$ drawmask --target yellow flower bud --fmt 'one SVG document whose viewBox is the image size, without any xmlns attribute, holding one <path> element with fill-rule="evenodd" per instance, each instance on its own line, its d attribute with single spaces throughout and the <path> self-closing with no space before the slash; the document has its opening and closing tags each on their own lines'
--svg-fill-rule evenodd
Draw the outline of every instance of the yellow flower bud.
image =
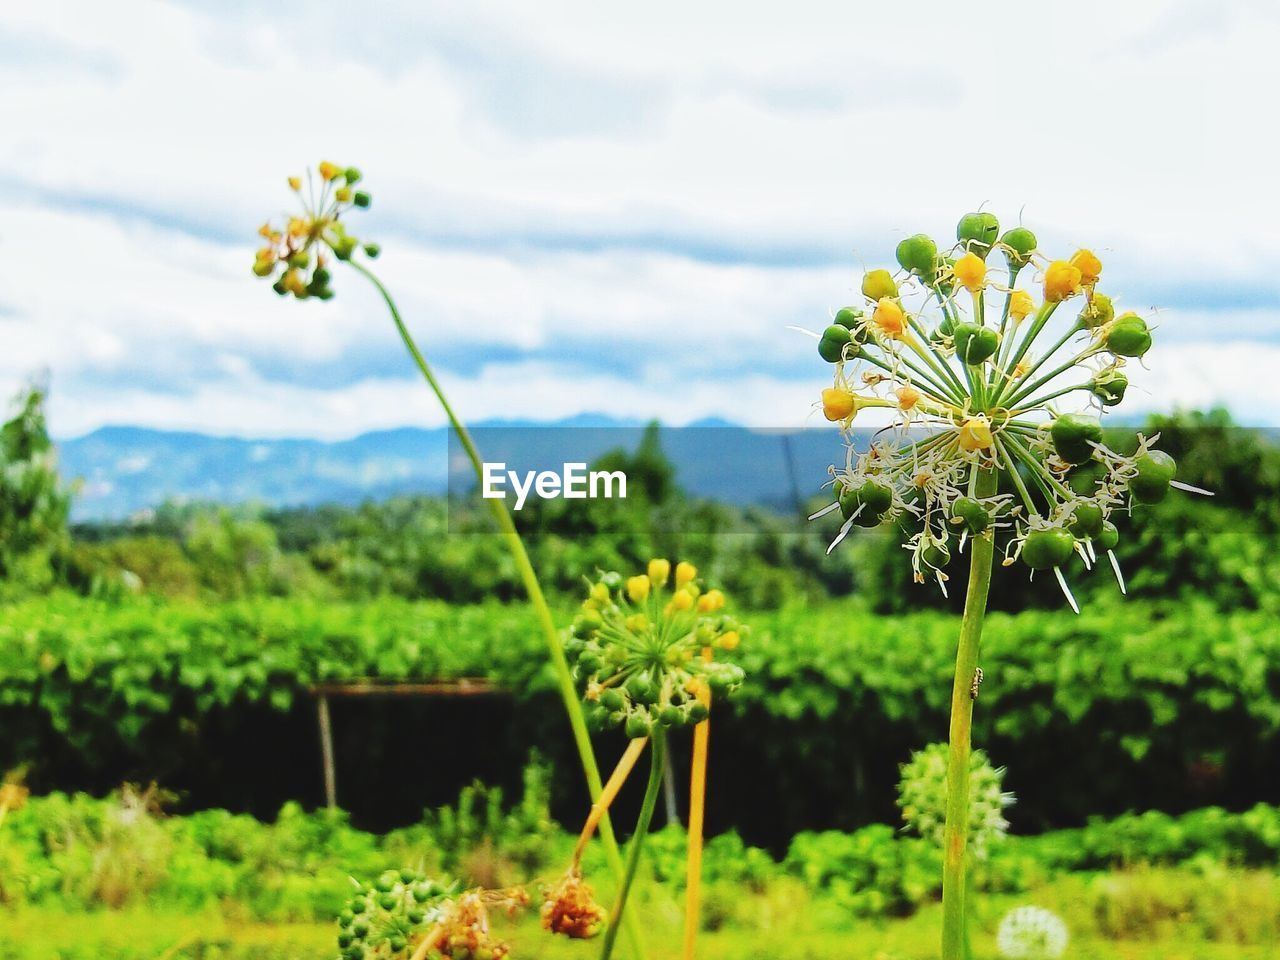
<svg viewBox="0 0 1280 960">
<path fill-rule="evenodd" d="M 301 179 L 297 176 L 290 176 L 288 179 L 288 184 L 292 190 L 297 191 L 301 190 Z"/>
<path fill-rule="evenodd" d="M 680 590 L 673 595 L 672 606 L 676 611 L 686 611 L 691 609 L 694 604 L 694 595 L 688 591 L 684 590 Z"/>
<path fill-rule="evenodd" d="M 352 190 L 346 186 L 338 188 L 335 192 L 335 197 L 338 202 L 350 202 L 352 198 L 353 194 Z"/>
<path fill-rule="evenodd" d="M 668 560 L 655 558 L 650 561 L 648 565 L 648 577 L 653 584 L 659 587 L 664 586 L 669 578 L 670 570 L 670 563 Z"/>
<path fill-rule="evenodd" d="M 984 260 L 973 252 L 968 252 L 955 261 L 952 267 L 952 273 L 956 281 L 973 293 L 979 292 L 985 284 L 986 264 Z"/>
<path fill-rule="evenodd" d="M 319 163 L 318 169 L 320 176 L 326 181 L 332 180 L 341 173 L 341 169 L 337 165 L 327 161 Z"/>
<path fill-rule="evenodd" d="M 1045 271 L 1044 280 L 1044 297 L 1047 302 L 1060 302 L 1081 292 L 1082 274 L 1080 269 L 1072 263 L 1059 260 L 1051 263 Z"/>
<path fill-rule="evenodd" d="M 907 411 L 913 409 L 922 397 L 921 392 L 909 385 L 904 385 L 895 392 L 898 402 L 898 406 L 900 410 Z"/>
<path fill-rule="evenodd" d="M 595 583 L 590 590 L 590 598 L 600 604 L 605 604 L 609 602 L 610 598 L 610 592 L 608 587 L 603 583 Z"/>
<path fill-rule="evenodd" d="M 675 581 L 677 586 L 682 586 L 694 580 L 697 576 L 697 568 L 692 564 L 686 561 L 682 561 L 677 564 L 675 574 Z"/>
<path fill-rule="evenodd" d="M 857 410 L 857 398 L 852 392 L 844 388 L 833 387 L 822 390 L 822 404 L 824 416 L 830 421 L 835 422 L 852 419 Z"/>
<path fill-rule="evenodd" d="M 649 621 L 646 615 L 641 613 L 637 613 L 629 616 L 625 619 L 624 624 L 628 630 L 636 633 L 640 633 L 647 629 L 649 625 Z"/>
<path fill-rule="evenodd" d="M 995 444 L 989 422 L 983 416 L 969 417 L 958 429 L 958 442 L 961 449 L 969 452 L 991 448 Z"/>
<path fill-rule="evenodd" d="M 642 602 L 648 597 L 651 587 L 651 583 L 649 577 L 645 575 L 638 575 L 629 578 L 626 583 L 627 593 L 631 600 L 636 603 Z"/>
<path fill-rule="evenodd" d="M 1009 308 L 1009 316 L 1016 321 L 1020 321 L 1035 311 L 1034 301 L 1030 294 L 1022 290 L 1016 290 L 1011 293 Z"/>
<path fill-rule="evenodd" d="M 895 339 L 902 338 L 907 328 L 906 316 L 900 304 L 891 298 L 885 297 L 879 300 L 872 316 L 872 321 L 885 336 Z"/>
<path fill-rule="evenodd" d="M 1090 250 L 1081 249 L 1075 252 L 1070 259 L 1070 263 L 1080 271 L 1082 284 L 1086 286 L 1093 286 L 1099 278 L 1102 267 L 1100 260 Z"/>
<path fill-rule="evenodd" d="M 739 645 L 740 641 L 740 634 L 736 631 L 728 631 L 720 636 L 716 641 L 716 645 L 722 649 L 729 651 L 735 650 Z"/>
<path fill-rule="evenodd" d="M 717 589 L 712 589 L 698 599 L 697 606 L 698 612 L 707 613 L 714 612 L 724 606 L 725 602 L 725 598 L 722 592 Z"/>
</svg>

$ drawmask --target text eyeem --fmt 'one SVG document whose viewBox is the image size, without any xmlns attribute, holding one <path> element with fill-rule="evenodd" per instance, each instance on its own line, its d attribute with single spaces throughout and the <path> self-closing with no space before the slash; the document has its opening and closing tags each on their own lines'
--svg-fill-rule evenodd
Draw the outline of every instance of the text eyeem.
<svg viewBox="0 0 1280 960">
<path fill-rule="evenodd" d="M 505 462 L 485 462 L 483 468 L 482 497 L 488 499 L 506 499 L 508 483 L 515 496 L 514 511 L 521 511 L 531 491 L 543 499 L 599 499 L 626 498 L 627 477 L 623 471 L 588 471 L 586 463 L 564 463 L 560 472 L 551 470 L 518 472 L 508 469 Z"/>
</svg>

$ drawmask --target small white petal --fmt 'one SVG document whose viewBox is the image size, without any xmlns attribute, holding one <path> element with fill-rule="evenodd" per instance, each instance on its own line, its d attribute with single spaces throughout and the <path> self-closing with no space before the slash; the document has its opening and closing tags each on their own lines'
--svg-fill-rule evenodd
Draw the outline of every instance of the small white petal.
<svg viewBox="0 0 1280 960">
<path fill-rule="evenodd" d="M 1079 607 L 1068 585 L 1060 567 L 1053 568 L 1057 580 L 1070 606 L 1076 614 L 1080 613 Z"/>
</svg>

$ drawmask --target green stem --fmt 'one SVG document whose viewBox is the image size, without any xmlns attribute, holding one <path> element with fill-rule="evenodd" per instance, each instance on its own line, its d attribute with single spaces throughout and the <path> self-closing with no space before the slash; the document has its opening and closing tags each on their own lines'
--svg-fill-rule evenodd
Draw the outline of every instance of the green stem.
<svg viewBox="0 0 1280 960">
<path fill-rule="evenodd" d="M 593 803 L 599 800 L 603 786 L 581 705 L 554 620 L 523 542 L 502 499 L 488 497 L 487 501 L 511 553 L 547 644 L 548 651 Z M 384 300 L 405 347 L 442 407 L 480 481 L 483 482 L 483 462 L 470 434 L 449 403 L 440 384 L 407 328 L 389 291 L 368 268 L 355 261 L 349 261 L 350 265 L 370 281 Z M 619 879 L 623 876 L 624 866 L 609 816 L 605 813 L 597 827 L 610 865 Z M 644 957 L 644 951 L 638 927 L 629 913 L 625 920 L 633 950 L 637 957 Z"/>
<path fill-rule="evenodd" d="M 966 849 L 970 809 L 970 764 L 973 703 L 971 688 L 978 664 L 980 643 L 994 561 L 994 537 L 989 531 L 972 542 L 969 580 L 958 646 L 951 705 L 950 730 L 950 749 L 947 770 L 947 797 L 944 848 L 942 960 L 963 960 L 965 953 L 965 918 Z M 978 477 L 978 497 L 989 497 L 997 491 L 997 473 L 984 470 Z"/>
<path fill-rule="evenodd" d="M 649 829 L 661 785 L 664 769 L 665 735 L 660 728 L 655 726 L 651 742 L 651 765 L 649 779 L 634 833 L 628 847 L 626 867 L 605 935 L 600 960 L 610 960 L 617 935 L 618 919 L 624 911 L 641 856 L 644 841 Z"/>
</svg>

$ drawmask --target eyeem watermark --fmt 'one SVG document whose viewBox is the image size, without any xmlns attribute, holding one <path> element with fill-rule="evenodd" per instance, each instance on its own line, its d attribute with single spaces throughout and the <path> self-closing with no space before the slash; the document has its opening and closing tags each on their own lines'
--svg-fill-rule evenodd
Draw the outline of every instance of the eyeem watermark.
<svg viewBox="0 0 1280 960">
<path fill-rule="evenodd" d="M 573 499 L 626 498 L 627 480 L 624 471 L 588 471 L 586 462 L 564 463 L 560 472 L 550 470 L 538 471 L 526 471 L 523 475 L 513 470 L 508 470 L 505 462 L 485 462 L 483 466 L 482 497 L 488 499 L 506 499 L 508 483 L 515 496 L 514 510 L 520 512 L 532 491 L 541 499 Z"/>
</svg>

